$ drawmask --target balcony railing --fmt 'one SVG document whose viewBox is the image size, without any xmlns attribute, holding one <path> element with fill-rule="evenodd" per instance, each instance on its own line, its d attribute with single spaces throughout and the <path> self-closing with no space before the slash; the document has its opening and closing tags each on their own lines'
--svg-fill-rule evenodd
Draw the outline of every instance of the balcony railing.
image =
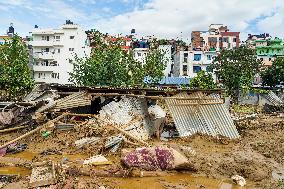
<svg viewBox="0 0 284 189">
<path fill-rule="evenodd" d="M 42 59 L 51 60 L 55 59 L 55 55 L 54 54 L 56 53 L 52 52 L 35 52 L 33 57 L 36 59 Z"/>
</svg>

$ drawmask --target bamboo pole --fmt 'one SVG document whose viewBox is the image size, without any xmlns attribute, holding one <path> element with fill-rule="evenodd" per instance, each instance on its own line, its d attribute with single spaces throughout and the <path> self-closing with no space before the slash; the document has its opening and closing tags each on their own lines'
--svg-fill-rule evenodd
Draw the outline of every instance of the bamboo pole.
<svg viewBox="0 0 284 189">
<path fill-rule="evenodd" d="M 7 129 L 1 130 L 0 129 L 0 133 L 3 133 L 12 131 L 25 128 L 30 127 L 28 126 L 21 126 L 17 127 Z"/>
<path fill-rule="evenodd" d="M 58 121 L 65 116 L 67 115 L 65 114 L 63 114 L 59 116 L 54 119 L 49 121 L 41 126 L 40 126 L 33 130 L 11 141 L 6 143 L 1 146 L 0 145 L 0 149 L 5 147 L 24 138 L 25 138 L 38 131 L 51 124 Z"/>
</svg>

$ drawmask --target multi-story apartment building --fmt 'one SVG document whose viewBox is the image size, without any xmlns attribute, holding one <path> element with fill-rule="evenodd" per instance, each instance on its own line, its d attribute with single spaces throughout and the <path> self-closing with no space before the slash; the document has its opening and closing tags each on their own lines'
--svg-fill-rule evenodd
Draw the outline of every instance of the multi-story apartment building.
<svg viewBox="0 0 284 189">
<path fill-rule="evenodd" d="M 69 73 L 73 71 L 73 62 L 76 54 L 80 58 L 85 57 L 90 55 L 91 50 L 87 39 L 87 35 L 83 29 L 79 25 L 75 24 L 68 19 L 65 24 L 58 29 L 40 29 L 36 26 L 32 33 L 31 40 L 29 43 L 32 49 L 33 61 L 33 75 L 36 82 L 54 83 L 63 84 L 70 84 L 69 78 L 70 78 Z"/>
<path fill-rule="evenodd" d="M 10 41 L 11 41 L 11 37 L 13 37 L 15 31 L 12 23 L 11 22 L 10 26 L 7 31 L 6 35 L 2 35 L 2 37 L 0 34 L 0 45 L 1 45 Z"/>
<path fill-rule="evenodd" d="M 262 33 L 264 34 L 259 34 L 255 35 L 251 34 L 248 34 L 248 37 L 246 41 L 245 42 L 246 46 L 249 48 L 255 49 L 255 41 L 258 40 L 264 40 L 271 39 L 271 36 L 267 33 Z"/>
<path fill-rule="evenodd" d="M 198 72 L 202 70 L 207 71 L 209 67 L 212 63 L 214 59 L 222 49 L 232 49 L 240 47 L 240 32 L 230 32 L 227 26 L 225 26 L 222 24 L 210 24 L 208 31 L 193 31 L 191 34 L 191 46 L 186 50 L 177 50 L 174 57 L 174 64 L 173 75 L 176 77 L 184 77 L 191 78 L 196 76 Z"/>
<path fill-rule="evenodd" d="M 209 27 L 208 31 L 193 31 L 191 34 L 191 38 L 192 48 L 195 49 L 200 49 L 208 51 L 209 50 L 214 50 L 219 51 L 223 49 L 229 49 L 238 48 L 240 45 L 240 32 L 233 32 L 229 31 L 228 27 L 223 25 L 224 24 L 211 24 Z"/>
<path fill-rule="evenodd" d="M 189 49 L 185 51 L 183 50 L 182 50 L 178 52 L 174 55 L 174 62 L 175 62 L 173 70 L 173 76 L 176 77 L 180 77 L 191 78 L 196 76 L 198 72 L 202 70 L 207 71 L 214 58 L 218 55 L 216 51 L 209 51 L 193 50 Z"/>
<path fill-rule="evenodd" d="M 4 36 L 0 36 L 0 45 L 1 45 L 10 41 L 11 39 L 11 37 L 6 35 L 2 35 Z"/>
<path fill-rule="evenodd" d="M 150 47 L 150 43 L 146 40 L 142 40 L 138 41 L 139 40 L 135 41 L 134 41 L 132 45 L 133 49 L 133 55 L 135 60 L 142 63 L 143 64 L 145 64 L 146 58 L 149 52 Z"/>
</svg>

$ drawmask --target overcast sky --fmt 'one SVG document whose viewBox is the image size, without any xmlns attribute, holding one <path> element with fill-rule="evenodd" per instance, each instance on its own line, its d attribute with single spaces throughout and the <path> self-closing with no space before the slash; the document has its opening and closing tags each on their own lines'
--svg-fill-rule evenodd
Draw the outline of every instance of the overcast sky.
<svg viewBox="0 0 284 189">
<path fill-rule="evenodd" d="M 190 39 L 190 34 L 192 30 L 206 30 L 211 23 L 222 23 L 229 26 L 231 31 L 238 31 L 242 32 L 242 39 L 246 38 L 248 33 L 269 33 L 273 36 L 284 37 L 284 4 L 283 0 L 0 0 L 0 34 L 4 34 L 12 21 L 17 33 L 23 36 L 28 35 L 28 32 L 32 30 L 35 24 L 42 28 L 56 28 L 63 24 L 67 18 L 87 29 L 97 29 L 105 33 L 116 34 L 120 33 L 128 35 L 133 27 L 139 35 L 154 35 L 160 38 L 182 38 L 185 40 Z"/>
</svg>

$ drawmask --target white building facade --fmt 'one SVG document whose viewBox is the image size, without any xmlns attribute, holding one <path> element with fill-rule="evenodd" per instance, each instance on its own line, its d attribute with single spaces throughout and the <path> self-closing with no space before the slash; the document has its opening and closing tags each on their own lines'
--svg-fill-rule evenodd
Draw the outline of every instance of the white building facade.
<svg viewBox="0 0 284 189">
<path fill-rule="evenodd" d="M 172 45 L 160 45 L 159 48 L 159 50 L 163 52 L 164 53 L 165 53 L 164 57 L 166 62 L 166 66 L 164 72 L 164 76 L 167 77 L 171 77 L 172 75 L 173 64 L 174 64 L 172 57 Z"/>
<path fill-rule="evenodd" d="M 178 51 L 174 56 L 174 61 L 173 76 L 175 77 L 179 77 L 192 78 L 196 76 L 199 71 L 203 70 L 206 72 L 208 72 L 209 67 L 212 63 L 214 59 L 217 55 L 217 51 Z"/>
<path fill-rule="evenodd" d="M 91 51 L 87 37 L 87 35 L 84 30 L 77 25 L 67 21 L 60 29 L 43 29 L 35 28 L 32 32 L 32 41 L 29 42 L 29 44 L 32 48 L 32 54 L 34 59 L 33 66 L 34 78 L 36 82 L 54 83 L 63 84 L 72 84 L 69 80 L 70 76 L 69 73 L 73 71 L 73 63 L 76 54 L 80 58 L 87 57 L 90 55 Z"/>
</svg>

